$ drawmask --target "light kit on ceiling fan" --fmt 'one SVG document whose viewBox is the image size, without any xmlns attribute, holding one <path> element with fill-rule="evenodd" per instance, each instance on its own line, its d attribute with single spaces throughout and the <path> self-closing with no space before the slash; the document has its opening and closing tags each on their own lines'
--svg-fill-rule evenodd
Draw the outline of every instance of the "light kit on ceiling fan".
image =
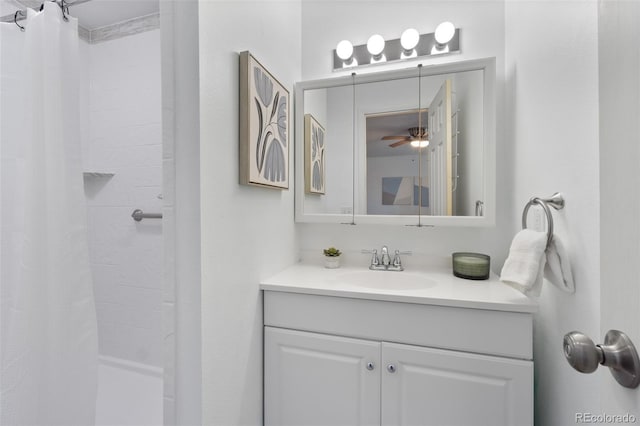
<svg viewBox="0 0 640 426">
<path fill-rule="evenodd" d="M 355 46 L 348 40 L 341 40 L 333 51 L 334 60 L 333 71 L 360 66 L 400 61 L 437 55 L 456 53 L 460 53 L 460 29 L 455 27 L 453 23 L 446 21 L 438 25 L 433 33 L 421 34 L 415 28 L 407 28 L 398 39 L 386 40 L 379 34 L 372 35 L 365 44 Z"/>
<path fill-rule="evenodd" d="M 410 143 L 412 147 L 425 147 L 429 145 L 429 141 L 427 140 L 414 140 L 416 141 L 411 141 Z"/>
<path fill-rule="evenodd" d="M 381 140 L 397 140 L 399 141 L 390 144 L 389 147 L 395 148 L 404 145 L 408 143 L 413 147 L 425 147 L 429 145 L 428 134 L 426 127 L 412 127 L 407 130 L 409 134 L 400 136 L 384 136 Z"/>
</svg>

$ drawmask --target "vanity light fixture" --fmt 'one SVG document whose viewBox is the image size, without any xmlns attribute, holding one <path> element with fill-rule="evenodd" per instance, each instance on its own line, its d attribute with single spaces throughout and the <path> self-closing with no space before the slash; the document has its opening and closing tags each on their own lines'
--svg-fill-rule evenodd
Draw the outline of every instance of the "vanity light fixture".
<svg viewBox="0 0 640 426">
<path fill-rule="evenodd" d="M 432 49 L 432 54 L 447 53 L 449 52 L 449 43 L 453 38 L 455 34 L 456 30 L 454 25 L 451 22 L 447 21 L 439 24 L 435 31 L 434 35 L 435 43 Z"/>
<path fill-rule="evenodd" d="M 338 43 L 336 49 L 336 53 L 338 57 L 342 60 L 343 64 L 342 66 L 345 67 L 358 66 L 357 60 L 353 57 L 354 50 L 353 46 L 351 42 L 347 40 L 343 40 Z"/>
<path fill-rule="evenodd" d="M 367 44 L 367 49 L 371 56 L 370 63 L 374 63 L 385 62 L 386 58 L 384 54 L 385 42 L 384 38 L 378 34 L 374 34 L 368 39 Z"/>
<path fill-rule="evenodd" d="M 398 39 L 386 40 L 379 34 L 372 35 L 366 44 L 354 46 L 350 41 L 342 40 L 333 52 L 334 59 L 333 70 L 336 71 L 359 66 L 399 61 L 436 55 L 456 53 L 460 53 L 460 29 L 456 29 L 450 21 L 440 23 L 434 33 L 420 34 L 417 30 L 412 28 L 406 29 Z"/>
<path fill-rule="evenodd" d="M 413 28 L 409 28 L 404 31 L 401 36 L 400 41 L 403 51 L 401 54 L 402 59 L 417 57 L 417 53 L 415 48 L 418 44 L 420 40 L 420 35 L 417 30 Z"/>
</svg>

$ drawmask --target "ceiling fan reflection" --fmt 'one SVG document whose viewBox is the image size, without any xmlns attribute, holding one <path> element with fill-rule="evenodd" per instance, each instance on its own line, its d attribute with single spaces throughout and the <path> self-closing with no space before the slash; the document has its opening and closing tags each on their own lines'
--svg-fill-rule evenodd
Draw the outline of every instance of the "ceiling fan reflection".
<svg viewBox="0 0 640 426">
<path fill-rule="evenodd" d="M 408 129 L 409 135 L 403 136 L 393 136 L 391 135 L 382 137 L 382 140 L 399 140 L 389 145 L 389 146 L 393 148 L 409 143 L 414 147 L 425 147 L 429 145 L 428 137 L 428 133 L 426 127 L 412 127 Z"/>
</svg>

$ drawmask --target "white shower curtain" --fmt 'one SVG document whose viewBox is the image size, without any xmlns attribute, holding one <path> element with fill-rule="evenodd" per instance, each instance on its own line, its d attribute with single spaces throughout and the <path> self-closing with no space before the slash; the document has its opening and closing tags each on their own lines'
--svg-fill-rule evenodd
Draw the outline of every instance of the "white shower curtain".
<svg viewBox="0 0 640 426">
<path fill-rule="evenodd" d="M 81 163 L 79 115 L 79 60 L 77 22 L 73 17 L 64 23 L 60 7 L 47 1 L 42 12 L 30 12 L 23 32 L 14 24 L 1 24 L 0 148 L 1 166 L 1 291 L 1 329 L 0 424 L 5 425 L 94 425 L 97 382 L 97 327 L 88 251 L 86 213 Z"/>
</svg>

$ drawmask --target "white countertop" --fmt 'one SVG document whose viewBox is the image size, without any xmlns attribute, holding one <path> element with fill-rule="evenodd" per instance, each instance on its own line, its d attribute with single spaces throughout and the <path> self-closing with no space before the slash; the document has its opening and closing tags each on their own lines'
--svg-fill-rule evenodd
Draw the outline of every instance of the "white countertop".
<svg viewBox="0 0 640 426">
<path fill-rule="evenodd" d="M 501 282 L 493 273 L 488 280 L 468 280 L 454 277 L 450 267 L 440 265 L 427 268 L 411 268 L 401 272 L 381 271 L 371 271 L 364 267 L 347 266 L 336 269 L 329 269 L 317 264 L 304 264 L 300 263 L 289 267 L 277 274 L 261 282 L 261 290 L 376 300 L 420 304 L 503 311 L 531 313 L 537 311 L 537 302 Z"/>
</svg>

